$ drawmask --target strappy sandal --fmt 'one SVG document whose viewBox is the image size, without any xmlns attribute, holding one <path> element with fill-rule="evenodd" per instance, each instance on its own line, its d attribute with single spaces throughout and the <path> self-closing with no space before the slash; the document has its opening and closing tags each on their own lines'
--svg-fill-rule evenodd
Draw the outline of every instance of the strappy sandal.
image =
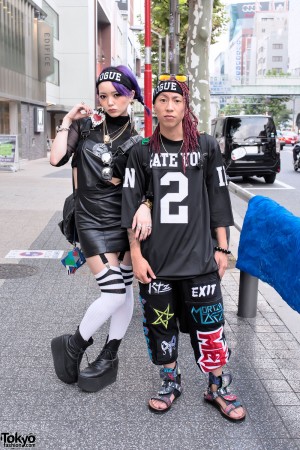
<svg viewBox="0 0 300 450">
<path fill-rule="evenodd" d="M 181 375 L 177 365 L 174 369 L 166 368 L 160 368 L 160 377 L 162 380 L 162 386 L 158 393 L 158 395 L 154 397 L 151 397 L 150 401 L 155 400 L 162 402 L 167 406 L 163 409 L 154 408 L 149 402 L 148 406 L 150 411 L 157 414 L 162 414 L 168 411 L 171 407 L 173 402 L 180 396 L 182 391 L 181 382 Z M 172 395 L 174 395 L 174 400 L 170 400 Z"/>
<path fill-rule="evenodd" d="M 237 396 L 229 393 L 227 389 L 232 381 L 232 377 L 230 373 L 223 374 L 218 377 L 214 376 L 210 371 L 209 376 L 209 386 L 207 390 L 204 394 L 204 400 L 209 403 L 216 407 L 225 418 L 234 422 L 238 422 L 244 420 L 246 416 L 245 409 L 243 416 L 236 418 L 231 415 L 232 411 L 242 406 L 241 402 L 237 400 Z M 217 391 L 212 391 L 211 388 L 212 383 L 218 386 Z M 222 399 L 226 404 L 225 408 L 219 403 L 218 398 Z"/>
</svg>

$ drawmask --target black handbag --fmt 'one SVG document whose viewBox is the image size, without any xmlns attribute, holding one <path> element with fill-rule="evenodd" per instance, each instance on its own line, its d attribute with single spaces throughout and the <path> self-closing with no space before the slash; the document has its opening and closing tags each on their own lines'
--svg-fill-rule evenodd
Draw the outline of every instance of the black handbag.
<svg viewBox="0 0 300 450">
<path fill-rule="evenodd" d="M 76 197 L 75 191 L 65 199 L 63 210 L 63 219 L 58 224 L 59 227 L 62 233 L 70 243 L 76 245 L 76 242 L 78 242 L 78 236 L 75 223 L 75 195 Z"/>
</svg>

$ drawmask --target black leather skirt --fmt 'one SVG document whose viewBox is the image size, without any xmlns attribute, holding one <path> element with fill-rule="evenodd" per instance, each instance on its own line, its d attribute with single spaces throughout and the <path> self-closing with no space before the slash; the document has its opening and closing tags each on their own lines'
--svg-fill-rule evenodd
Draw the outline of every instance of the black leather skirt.
<svg viewBox="0 0 300 450">
<path fill-rule="evenodd" d="M 121 190 L 106 192 L 99 199 L 82 195 L 76 199 L 75 216 L 76 226 L 80 244 L 85 257 L 90 257 L 104 253 L 115 253 L 129 251 L 129 244 L 127 234 L 127 230 L 121 228 Z"/>
<path fill-rule="evenodd" d="M 84 229 L 78 230 L 79 241 L 83 252 L 85 257 L 90 257 L 104 253 L 113 253 L 124 252 L 129 250 L 129 244 L 127 234 L 127 230 L 119 228 L 102 230 L 96 228 Z"/>
</svg>

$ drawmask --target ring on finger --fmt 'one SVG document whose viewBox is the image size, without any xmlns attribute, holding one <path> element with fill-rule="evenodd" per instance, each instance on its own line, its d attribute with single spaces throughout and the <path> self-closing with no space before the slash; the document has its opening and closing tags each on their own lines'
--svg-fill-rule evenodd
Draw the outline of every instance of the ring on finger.
<svg viewBox="0 0 300 450">
<path fill-rule="evenodd" d="M 137 227 L 138 229 L 142 229 L 142 225 L 140 224 L 138 224 Z"/>
</svg>

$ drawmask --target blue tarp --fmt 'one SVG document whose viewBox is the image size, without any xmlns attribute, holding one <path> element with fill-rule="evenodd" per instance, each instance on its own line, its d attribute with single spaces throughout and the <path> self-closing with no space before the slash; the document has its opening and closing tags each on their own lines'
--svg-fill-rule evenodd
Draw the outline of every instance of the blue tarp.
<svg viewBox="0 0 300 450">
<path fill-rule="evenodd" d="M 255 196 L 249 202 L 241 233 L 238 251 L 237 268 L 256 277 L 272 286 L 288 304 L 292 308 L 300 314 L 300 218 L 294 215 L 286 209 L 274 201 L 266 197 L 260 196 Z"/>
</svg>

